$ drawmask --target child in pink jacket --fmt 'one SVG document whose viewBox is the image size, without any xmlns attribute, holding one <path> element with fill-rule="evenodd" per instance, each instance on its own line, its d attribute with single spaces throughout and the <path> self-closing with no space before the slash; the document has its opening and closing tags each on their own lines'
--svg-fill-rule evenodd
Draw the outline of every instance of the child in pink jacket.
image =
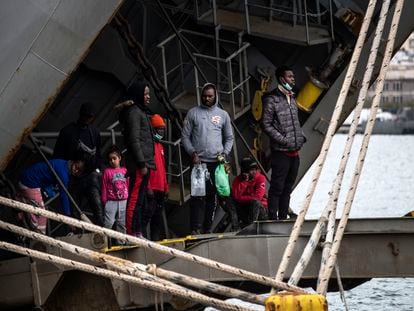
<svg viewBox="0 0 414 311">
<path fill-rule="evenodd" d="M 127 170 L 125 167 L 121 167 L 121 162 L 122 156 L 120 151 L 117 146 L 112 146 L 107 154 L 107 159 L 110 166 L 103 171 L 101 194 L 102 202 L 104 205 L 104 226 L 107 228 L 112 229 L 115 223 L 115 230 L 124 233 L 126 232 L 125 222 L 126 220 L 126 210 L 128 195 L 129 180 L 126 176 Z"/>
</svg>

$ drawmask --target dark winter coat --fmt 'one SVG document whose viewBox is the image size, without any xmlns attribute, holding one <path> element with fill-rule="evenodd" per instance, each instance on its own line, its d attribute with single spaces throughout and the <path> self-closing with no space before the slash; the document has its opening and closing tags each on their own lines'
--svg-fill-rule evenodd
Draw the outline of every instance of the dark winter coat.
<svg viewBox="0 0 414 311">
<path fill-rule="evenodd" d="M 127 156 L 128 162 L 133 162 L 127 164 L 129 169 L 148 167 L 151 168 L 155 168 L 154 159 L 154 149 L 152 129 L 149 118 L 149 116 L 132 101 L 127 101 L 116 106 L 121 109 L 119 120 L 123 128 L 122 132 L 124 140 L 124 143 L 127 149 Z"/>
<path fill-rule="evenodd" d="M 293 151 L 300 150 L 305 141 L 305 138 L 298 119 L 298 109 L 294 97 L 292 96 L 289 103 L 286 97 L 286 95 L 277 88 L 270 93 L 264 95 L 262 99 L 263 105 L 262 127 L 264 132 L 269 136 L 271 148 L 272 151 Z"/>
<path fill-rule="evenodd" d="M 101 152 L 101 142 L 99 129 L 93 125 L 85 125 L 78 122 L 73 122 L 61 129 L 54 148 L 53 158 L 57 159 L 72 160 L 77 160 L 81 159 L 85 160 L 87 166 L 86 171 L 88 172 L 101 167 L 102 163 Z"/>
</svg>

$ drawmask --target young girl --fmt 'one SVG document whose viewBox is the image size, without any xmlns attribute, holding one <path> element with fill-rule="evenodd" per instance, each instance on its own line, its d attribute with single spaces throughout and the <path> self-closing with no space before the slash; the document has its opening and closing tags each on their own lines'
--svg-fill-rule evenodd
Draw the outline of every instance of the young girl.
<svg viewBox="0 0 414 311">
<path fill-rule="evenodd" d="M 129 180 L 126 176 L 127 171 L 125 167 L 121 167 L 121 162 L 122 156 L 120 151 L 117 146 L 112 146 L 107 153 L 107 159 L 110 166 L 104 170 L 102 180 L 102 202 L 104 205 L 104 227 L 111 229 L 116 224 L 115 230 L 124 233 L 126 231 L 125 226 L 126 210 L 128 195 Z"/>
</svg>

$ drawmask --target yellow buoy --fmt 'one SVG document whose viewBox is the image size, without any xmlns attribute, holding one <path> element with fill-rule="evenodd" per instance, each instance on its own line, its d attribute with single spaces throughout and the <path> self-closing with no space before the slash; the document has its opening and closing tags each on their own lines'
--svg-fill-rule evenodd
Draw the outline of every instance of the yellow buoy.
<svg viewBox="0 0 414 311">
<path fill-rule="evenodd" d="M 265 310 L 268 311 L 328 311 L 328 305 L 326 299 L 323 295 L 313 294 L 298 294 L 287 292 L 285 293 L 279 293 L 268 298 L 265 303 Z"/>
<path fill-rule="evenodd" d="M 327 85 L 322 82 L 318 81 L 316 78 L 311 76 L 304 86 L 300 91 L 296 99 L 298 107 L 302 110 L 306 112 L 311 112 L 313 104 L 314 104 L 319 97 L 323 90 L 327 88 Z"/>
</svg>

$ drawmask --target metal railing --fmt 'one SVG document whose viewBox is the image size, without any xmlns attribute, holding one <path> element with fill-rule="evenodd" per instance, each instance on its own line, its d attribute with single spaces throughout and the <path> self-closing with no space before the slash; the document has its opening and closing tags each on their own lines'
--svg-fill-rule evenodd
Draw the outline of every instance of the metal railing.
<svg viewBox="0 0 414 311">
<path fill-rule="evenodd" d="M 178 179 L 179 191 L 180 191 L 179 200 L 180 204 L 185 202 L 190 198 L 190 193 L 186 193 L 185 186 L 184 174 L 188 172 L 190 168 L 189 166 L 185 167 L 183 164 L 181 145 L 181 138 L 175 141 L 162 140 L 161 143 L 168 147 L 168 157 L 169 161 L 167 161 L 167 175 Z M 110 138 L 112 144 L 116 145 L 118 137 L 122 137 L 122 133 L 119 131 L 115 131 L 115 129 L 119 124 L 119 120 L 108 126 L 106 131 L 101 131 L 100 134 L 101 137 Z M 40 139 L 57 139 L 59 135 L 59 132 L 34 132 L 30 135 L 38 141 Z M 53 153 L 53 150 L 45 146 L 39 146 L 42 150 L 50 155 Z M 51 203 L 57 198 L 58 194 L 45 203 L 46 206 Z M 178 158 L 175 163 L 171 155 L 174 155 L 177 154 Z M 174 167 L 178 167 L 178 171 L 174 171 Z M 168 179 L 171 181 L 171 178 Z"/>
<path fill-rule="evenodd" d="M 202 53 L 192 44 L 192 40 L 188 38 L 186 40 L 193 50 L 192 54 L 197 62 L 202 63 L 205 70 L 213 69 L 216 73 L 217 87 L 218 94 L 229 98 L 230 106 L 230 111 L 232 119 L 237 118 L 245 109 L 250 103 L 250 99 L 249 78 L 247 60 L 247 50 L 249 43 L 242 42 L 240 35 L 239 42 L 227 40 L 219 39 L 215 36 L 188 30 L 181 29 L 179 34 L 196 37 L 201 42 L 206 40 L 214 40 L 214 45 L 226 44 L 236 47 L 228 57 L 224 58 L 217 56 L 217 47 L 216 50 L 216 55 Z M 175 34 L 162 41 L 156 46 L 161 48 L 164 85 L 170 94 L 175 92 L 176 98 L 186 92 L 186 88 L 196 90 L 197 104 L 200 104 L 201 100 L 200 92 L 203 83 L 199 82 L 202 77 L 194 64 L 186 61 L 183 57 L 182 48 Z M 171 48 L 178 49 L 178 60 L 174 58 L 174 64 L 169 66 L 167 62 L 168 49 L 167 44 Z M 175 89 L 172 93 L 169 79 L 172 75 L 176 83 L 177 77 L 181 82 L 175 84 L 181 86 L 181 89 Z M 194 86 L 187 86 L 189 71 L 194 73 Z M 239 76 L 235 75 L 234 65 L 237 65 Z M 234 98 L 237 91 L 240 95 L 238 101 Z"/>
<path fill-rule="evenodd" d="M 330 34 L 333 41 L 334 41 L 333 21 L 332 6 L 332 0 L 329 0 L 329 10 L 321 11 L 320 1 L 318 0 L 314 2 L 316 10 L 316 13 L 312 13 L 308 11 L 308 6 L 306 0 L 293 0 L 290 7 L 275 7 L 273 0 L 270 0 L 270 5 L 268 6 L 252 3 L 248 0 L 244 0 L 244 6 L 246 30 L 249 35 L 251 33 L 250 18 L 250 7 L 255 8 L 262 9 L 267 12 L 269 23 L 274 19 L 274 14 L 277 13 L 286 14 L 291 16 L 292 27 L 293 26 L 304 23 L 306 31 L 306 41 L 309 45 L 311 43 L 309 30 L 310 26 L 310 18 L 315 19 L 315 24 L 322 26 L 322 17 L 328 14 L 329 18 Z"/>
</svg>

